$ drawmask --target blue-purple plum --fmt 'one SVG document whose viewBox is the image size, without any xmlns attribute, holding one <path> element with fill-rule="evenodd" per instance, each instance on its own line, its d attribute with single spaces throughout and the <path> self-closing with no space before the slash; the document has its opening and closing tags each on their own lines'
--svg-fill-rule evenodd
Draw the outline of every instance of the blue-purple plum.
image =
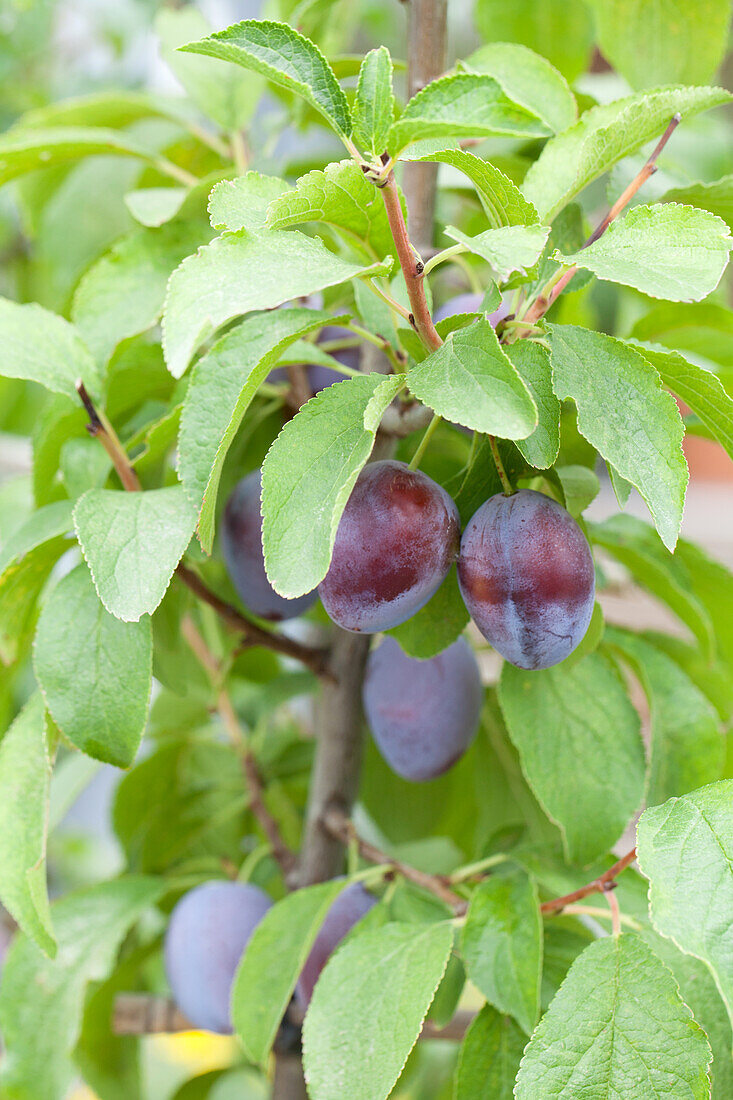
<svg viewBox="0 0 733 1100">
<path fill-rule="evenodd" d="M 376 903 L 376 898 L 366 890 L 362 883 L 352 883 L 344 889 L 331 906 L 312 947 L 297 983 L 296 992 L 298 999 L 305 1009 L 309 1005 L 316 982 L 332 953 L 350 931 L 369 911 Z"/>
<path fill-rule="evenodd" d="M 466 292 L 449 299 L 435 311 L 434 320 L 437 323 L 450 317 L 465 313 L 475 313 L 480 311 L 484 293 Z M 508 298 L 504 298 L 495 311 L 490 314 L 488 318 L 493 328 L 509 314 L 510 308 Z"/>
<path fill-rule="evenodd" d="M 345 629 L 356 632 L 377 632 L 399 625 L 417 612 L 439 588 L 456 556 L 459 542 L 459 517 L 454 501 L 440 486 L 418 470 L 410 470 L 403 462 L 384 460 L 367 465 L 360 474 L 345 508 L 337 531 L 330 567 L 318 590 L 324 607 L 333 621 Z"/>
<path fill-rule="evenodd" d="M 304 613 L 318 599 L 315 591 L 294 599 L 283 598 L 273 589 L 266 575 L 262 542 L 262 522 L 260 504 L 261 472 L 257 469 L 240 480 L 232 491 L 226 505 L 221 526 L 221 549 L 228 573 L 245 607 L 255 614 L 271 621 L 279 621 L 292 618 Z"/>
<path fill-rule="evenodd" d="M 459 583 L 464 602 L 481 633 L 506 660 L 520 668 L 533 670 L 551 667 L 565 659 L 583 639 L 589 625 L 594 605 L 595 583 L 592 553 L 582 530 L 565 509 L 542 493 L 523 489 L 509 496 L 498 494 L 486 501 L 471 518 L 463 535 L 458 564 Z"/>
<path fill-rule="evenodd" d="M 270 898 L 255 885 L 230 881 L 212 881 L 198 886 L 183 896 L 172 912 L 165 938 L 164 951 L 166 973 L 173 997 L 180 1010 L 196 1028 L 223 1034 L 231 1033 L 230 1004 L 231 988 L 239 962 L 252 933 L 272 904 Z"/>
<path fill-rule="evenodd" d="M 479 670 L 473 651 L 465 639 L 461 638 L 439 654 L 427 660 L 418 660 L 406 655 L 395 639 L 387 637 L 369 656 L 363 690 L 363 701 L 368 724 L 382 756 L 391 769 L 402 778 L 415 782 L 433 779 L 447 771 L 465 753 L 477 732 L 483 695 Z"/>
</svg>

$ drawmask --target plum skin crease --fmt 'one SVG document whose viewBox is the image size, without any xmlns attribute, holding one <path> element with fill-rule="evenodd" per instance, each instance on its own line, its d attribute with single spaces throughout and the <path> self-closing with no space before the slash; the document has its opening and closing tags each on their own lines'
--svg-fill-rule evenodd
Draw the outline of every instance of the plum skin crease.
<svg viewBox="0 0 733 1100">
<path fill-rule="evenodd" d="M 399 625 L 420 610 L 438 589 L 456 556 L 459 543 L 459 518 L 455 503 L 444 489 L 421 472 L 395 460 L 384 460 L 369 464 L 361 471 L 344 510 L 337 532 L 330 567 L 318 590 L 324 607 L 333 622 L 350 631 L 374 633 Z"/>
<path fill-rule="evenodd" d="M 231 580 L 244 606 L 254 614 L 271 621 L 280 621 L 301 615 L 316 602 L 317 596 L 316 590 L 294 599 L 288 599 L 279 595 L 271 585 L 266 575 L 262 545 L 262 521 L 260 504 L 261 486 L 261 470 L 255 470 L 241 479 L 231 492 L 226 505 L 221 526 L 221 551 Z"/>
<path fill-rule="evenodd" d="M 256 927 L 273 902 L 261 889 L 249 883 L 226 881 L 211 881 L 198 886 L 184 895 L 173 910 L 166 933 L 164 951 L 166 973 L 175 1002 L 183 1013 L 196 1028 L 222 1034 L 231 1034 L 230 1004 L 231 988 L 243 952 Z"/>
<path fill-rule="evenodd" d="M 369 656 L 363 690 L 363 701 L 368 724 L 381 755 L 392 770 L 407 781 L 418 782 L 433 779 L 445 772 L 463 756 L 477 732 L 483 695 L 479 669 L 471 647 L 463 637 L 428 660 L 419 660 L 406 655 L 395 639 L 388 637 Z"/>
<path fill-rule="evenodd" d="M 350 931 L 371 909 L 378 900 L 357 881 L 347 886 L 332 904 L 314 942 L 296 985 L 296 995 L 304 1010 L 308 1007 L 317 981 L 331 954 Z"/>
<path fill-rule="evenodd" d="M 509 496 L 497 494 L 484 503 L 471 518 L 463 534 L 458 563 L 459 586 L 465 603 L 480 632 L 505 659 L 521 668 L 531 670 L 548 668 L 565 659 L 584 638 L 594 609 L 595 579 L 592 553 L 582 530 L 565 509 L 542 493 L 524 489 Z"/>
</svg>

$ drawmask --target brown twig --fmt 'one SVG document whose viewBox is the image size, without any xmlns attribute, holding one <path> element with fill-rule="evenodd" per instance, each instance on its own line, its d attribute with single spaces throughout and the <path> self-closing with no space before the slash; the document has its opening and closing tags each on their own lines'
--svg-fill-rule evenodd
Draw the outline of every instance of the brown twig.
<svg viewBox="0 0 733 1100">
<path fill-rule="evenodd" d="M 569 905 L 595 893 L 602 893 L 607 894 L 615 885 L 615 880 L 620 873 L 633 863 L 636 858 L 636 848 L 635 847 L 596 879 L 582 887 L 564 896 L 542 903 L 540 907 L 542 914 L 556 914 Z"/>
<path fill-rule="evenodd" d="M 259 823 L 269 842 L 273 856 L 280 867 L 286 882 L 296 863 L 296 856 L 283 839 L 278 823 L 267 807 L 264 797 L 264 788 L 255 756 L 246 748 L 242 760 L 244 773 L 246 778 L 249 796 L 249 807 Z"/>
<path fill-rule="evenodd" d="M 326 809 L 322 819 L 324 827 L 344 844 L 355 843 L 362 857 L 372 863 L 390 865 L 407 880 L 437 896 L 459 916 L 467 910 L 467 902 L 450 888 L 449 881 L 445 876 L 429 874 L 393 858 L 365 840 L 358 835 L 349 817 L 336 807 Z"/>
<path fill-rule="evenodd" d="M 87 430 L 91 436 L 98 439 L 109 456 L 124 488 L 128 491 L 141 491 L 141 485 L 137 475 L 130 463 L 126 452 L 110 423 L 106 419 L 103 414 L 99 414 L 83 383 L 80 379 L 75 385 L 80 398 L 90 418 Z"/>
</svg>

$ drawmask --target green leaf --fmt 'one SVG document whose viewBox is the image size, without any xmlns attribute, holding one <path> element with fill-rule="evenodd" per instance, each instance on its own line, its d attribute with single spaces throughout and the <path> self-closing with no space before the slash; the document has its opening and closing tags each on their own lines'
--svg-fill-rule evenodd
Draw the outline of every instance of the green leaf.
<svg viewBox="0 0 733 1100">
<path fill-rule="evenodd" d="M 589 246 L 570 255 L 564 255 L 556 250 L 552 258 L 563 264 L 573 264 L 591 271 L 600 278 L 633 287 L 652 297 L 676 301 L 695 301 L 704 298 L 716 288 L 725 269 L 733 242 L 724 221 L 707 211 L 674 203 L 635 206 L 623 219 L 611 223 L 604 234 Z"/>
<path fill-rule="evenodd" d="M 627 934 L 596 940 L 579 956 L 527 1046 L 517 1078 L 515 1100 L 536 1100 L 541 1096 L 581 1095 L 592 1098 L 616 1096 L 629 1100 L 665 1100 L 675 1095 L 697 1100 L 708 1100 L 710 1087 L 707 1071 L 712 1056 L 705 1036 L 681 998 L 672 974 L 638 937 Z"/>
<path fill-rule="evenodd" d="M 684 429 L 676 404 L 671 396 L 662 390 L 659 375 L 640 354 L 621 342 L 603 334 L 572 326 L 551 325 L 550 330 L 554 390 L 559 399 L 573 398 L 577 406 L 579 431 L 619 473 L 636 487 L 646 502 L 660 536 L 667 547 L 673 550 L 679 534 L 688 475 L 687 467 L 681 447 Z"/>
<path fill-rule="evenodd" d="M 182 47 L 183 51 L 214 57 L 237 64 L 263 74 L 275 84 L 299 94 L 318 111 L 341 137 L 348 137 L 351 132 L 351 118 L 347 99 L 328 63 L 314 43 L 284 23 L 254 20 L 245 20 L 210 36 Z"/>
<path fill-rule="evenodd" d="M 4 838 L 0 853 L 0 900 L 24 932 L 49 956 L 55 954 L 56 947 L 49 909 L 46 881 L 46 841 L 50 778 L 52 769 L 50 735 L 42 699 L 35 693 L 0 740 L 0 834 Z"/>
<path fill-rule="evenodd" d="M 36 614 L 38 599 L 56 562 L 69 544 L 65 539 L 58 537 L 49 539 L 32 548 L 22 557 L 13 562 L 0 577 L 0 659 L 6 664 L 13 664 L 29 640 Z"/>
<path fill-rule="evenodd" d="M 513 101 L 504 91 L 499 82 L 485 74 L 457 73 L 432 81 L 409 101 L 402 115 L 392 126 L 388 134 L 388 150 L 395 156 L 414 141 L 432 138 L 492 137 L 496 136 L 547 137 L 548 129 L 533 112 Z"/>
<path fill-rule="evenodd" d="M 497 79 L 511 99 L 533 112 L 555 133 L 565 130 L 577 120 L 577 108 L 575 99 L 565 78 L 545 57 L 522 45 L 505 41 L 485 44 L 469 56 L 464 67 L 474 71 L 485 73 Z M 557 22 L 559 11 L 553 11 L 553 22 Z"/>
<path fill-rule="evenodd" d="M 697 0 L 694 5 L 680 5 L 674 0 L 659 0 L 651 5 L 641 0 L 589 0 L 596 17 L 599 48 L 610 63 L 635 89 L 673 82 L 692 84 L 709 80 L 724 57 L 730 16 L 729 0 Z"/>
<path fill-rule="evenodd" d="M 290 190 L 289 185 L 279 177 L 264 175 L 254 171 L 250 171 L 232 180 L 223 180 L 212 189 L 208 206 L 211 224 L 218 231 L 231 231 L 236 232 L 243 229 L 253 232 L 265 229 L 268 206 L 282 194 Z"/>
<path fill-rule="evenodd" d="M 348 883 L 346 878 L 297 890 L 274 905 L 256 927 L 239 965 L 232 990 L 232 1021 L 249 1060 L 262 1065 L 266 1063 L 278 1028 L 294 990 L 298 978 L 321 926 L 332 904 Z M 272 960 L 277 957 L 277 969 L 273 970 Z"/>
<path fill-rule="evenodd" d="M 356 94 L 353 108 L 354 130 L 353 136 L 358 145 L 378 157 L 386 150 L 388 133 L 394 119 L 395 108 L 392 87 L 393 64 L 388 49 L 383 45 L 366 53 L 360 68 Z"/>
<path fill-rule="evenodd" d="M 589 533 L 593 542 L 599 544 L 630 571 L 636 583 L 667 605 L 690 630 L 697 640 L 702 654 L 709 659 L 715 650 L 715 637 L 711 617 L 704 604 L 695 594 L 689 573 L 679 554 L 672 556 L 662 543 L 652 528 L 642 521 L 629 515 L 615 515 L 600 524 L 589 524 Z"/>
<path fill-rule="evenodd" d="M 733 174 L 729 174 L 711 183 L 697 181 L 688 185 L 670 189 L 662 197 L 662 201 L 680 203 L 707 210 L 721 218 L 725 221 L 729 228 L 733 230 Z"/>
<path fill-rule="evenodd" d="M 572 516 L 577 519 L 596 497 L 600 490 L 600 482 L 595 472 L 587 467 L 579 465 L 558 466 L 555 471 L 561 486 L 565 500 L 565 506 Z"/>
<path fill-rule="evenodd" d="M 288 191 L 273 200 L 267 212 L 267 226 L 272 229 L 284 229 L 307 222 L 327 223 L 335 229 L 368 260 L 378 261 L 396 252 L 384 204 L 377 188 L 371 183 L 352 159 L 327 165 L 325 171 L 315 170 L 299 178 L 294 191 Z"/>
<path fill-rule="evenodd" d="M 404 383 L 404 375 L 387 376 L 370 374 L 330 386 L 307 403 L 285 426 L 270 448 L 262 469 L 263 544 L 267 574 L 276 591 L 287 598 L 302 595 L 315 588 L 326 575 L 340 518 L 359 473 L 369 457 L 382 414 Z"/>
<path fill-rule="evenodd" d="M 152 614 L 162 600 L 172 576 L 193 534 L 197 513 L 180 485 L 166 488 L 133 493 L 91 488 L 78 501 L 74 510 L 74 520 L 79 541 L 100 599 L 110 614 L 126 622 L 138 622 L 144 614 Z"/>
<path fill-rule="evenodd" d="M 715 710 L 700 690 L 673 660 L 641 638 L 629 632 L 615 629 L 606 632 L 606 640 L 620 649 L 623 656 L 629 660 L 644 689 L 650 706 L 651 724 L 650 766 L 646 801 L 654 806 L 672 796 L 683 794 L 719 778 L 723 761 L 724 744 Z"/>
<path fill-rule="evenodd" d="M 244 230 L 234 234 L 226 234 L 216 239 L 183 262 L 174 272 L 169 282 L 163 322 L 163 345 L 167 364 L 174 377 L 180 377 L 185 371 L 194 352 L 218 327 L 238 316 L 255 310 L 270 309 L 285 302 L 359 277 L 382 275 L 389 271 L 391 264 L 364 267 L 344 260 L 328 250 L 319 239 L 312 239 L 298 232 L 272 231 L 255 235 Z"/>
<path fill-rule="evenodd" d="M 146 331 L 159 321 L 163 306 L 168 278 L 172 272 L 207 236 L 206 225 L 176 224 L 156 230 L 139 230 L 119 241 L 87 271 L 78 286 L 73 300 L 72 317 L 87 346 L 100 363 L 105 363 L 121 340 Z"/>
<path fill-rule="evenodd" d="M 48 708 L 61 732 L 78 748 L 95 758 L 127 768 L 134 760 L 146 722 L 151 684 L 151 630 L 149 618 L 137 623 L 123 623 L 108 613 L 100 602 L 86 566 L 81 565 L 61 579 L 43 608 L 38 623 L 34 645 L 34 670 Z"/>
<path fill-rule="evenodd" d="M 546 0 L 515 0 L 508 6 L 504 0 L 478 0 L 475 13 L 476 23 L 483 40 L 492 43 L 510 42 L 521 43 L 547 58 L 568 80 L 572 80 L 585 71 L 590 59 L 594 34 L 593 22 L 586 5 L 582 0 L 565 0 L 548 5 Z"/>
<path fill-rule="evenodd" d="M 548 226 L 510 226 L 491 229 L 475 236 L 468 236 L 449 224 L 445 229 L 445 234 L 450 238 L 462 244 L 468 251 L 481 257 L 490 265 L 499 282 L 505 282 L 513 272 L 518 272 L 524 276 L 536 264 L 545 246 L 550 230 Z"/>
<path fill-rule="evenodd" d="M 22 305 L 0 297 L 0 338 L 3 348 L 0 374 L 6 377 L 33 381 L 56 393 L 64 394 L 78 401 L 75 383 L 80 377 L 94 395 L 99 393 L 100 381 L 95 364 L 77 329 L 67 321 L 35 303 Z"/>
<path fill-rule="evenodd" d="M 504 663 L 498 695 L 511 738 L 518 751 L 525 776 L 549 817 L 561 828 L 568 858 L 584 864 L 607 850 L 617 840 L 643 798 L 645 765 L 639 718 L 614 667 L 599 653 L 592 653 L 576 664 L 529 673 Z"/>
<path fill-rule="evenodd" d="M 179 472 L 187 496 L 199 513 L 199 535 L 203 548 L 209 553 L 213 544 L 216 503 L 221 472 L 230 445 L 259 386 L 290 343 L 314 329 L 332 321 L 329 314 L 309 310 L 279 310 L 248 317 L 218 341 L 210 351 L 194 367 L 183 410 L 179 439 Z"/>
<path fill-rule="evenodd" d="M 509 875 L 496 875 L 481 883 L 473 893 L 462 935 L 461 947 L 469 978 L 497 1009 L 512 1016 L 527 1035 L 531 1033 L 539 1017 L 542 964 L 542 925 L 536 885 L 522 872 Z"/>
<path fill-rule="evenodd" d="M 702 303 L 674 304 L 659 303 L 637 321 L 631 332 L 631 336 L 638 340 L 655 342 L 695 357 L 700 356 L 726 367 L 733 367 L 733 315 L 729 308 L 709 302 Z"/>
<path fill-rule="evenodd" d="M 0 547 L 0 576 L 4 573 L 9 566 L 23 558 L 28 552 L 48 541 L 69 532 L 73 526 L 71 502 L 65 500 L 52 503 L 33 512 L 28 518 Z"/>
<path fill-rule="evenodd" d="M 448 149 L 420 156 L 420 161 L 444 163 L 460 171 L 468 177 L 474 185 L 489 222 L 494 229 L 512 225 L 533 225 L 539 222 L 538 212 L 511 180 L 492 164 L 467 151 L 456 149 Z"/>
<path fill-rule="evenodd" d="M 550 356 L 547 350 L 536 342 L 524 339 L 507 346 L 506 353 L 529 391 L 536 405 L 539 418 L 537 428 L 525 439 L 517 441 L 517 447 L 530 465 L 539 469 L 546 469 L 552 466 L 558 456 L 560 443 L 560 404 L 553 391 Z"/>
<path fill-rule="evenodd" d="M 133 218 L 144 227 L 156 228 L 171 220 L 179 212 L 189 193 L 186 187 L 155 187 L 135 189 L 126 193 L 124 197 L 124 202 Z"/>
<path fill-rule="evenodd" d="M 387 1100 L 419 1035 L 422 1023 L 444 972 L 453 944 L 453 931 L 449 921 L 423 926 L 393 922 L 366 932 L 343 944 L 329 960 L 316 986 L 303 1029 L 304 1070 L 310 1096 L 316 1100 Z"/>
<path fill-rule="evenodd" d="M 32 129 L 27 131 L 19 129 L 7 132 L 0 139 L 0 185 L 28 173 L 57 166 L 89 156 L 111 155 L 116 157 L 129 156 L 141 159 L 160 167 L 161 159 L 155 153 L 132 140 L 125 133 L 100 127 L 60 127 L 47 130 Z"/>
<path fill-rule="evenodd" d="M 155 879 L 127 876 L 68 895 L 52 907 L 59 950 L 53 960 L 46 959 L 35 944 L 22 934 L 16 939 L 5 961 L 0 999 L 0 1020 L 5 1046 L 0 1082 L 7 1100 L 56 1100 L 65 1095 L 75 1074 L 71 1056 L 80 1033 L 86 987 L 89 982 L 103 980 L 111 970 L 120 945 L 129 928 L 161 894 L 161 884 Z"/>
<path fill-rule="evenodd" d="M 523 186 L 524 194 L 536 207 L 542 220 L 550 222 L 563 207 L 590 182 L 607 171 L 619 160 L 660 136 L 673 115 L 679 111 L 686 120 L 697 113 L 728 101 L 731 97 L 723 89 L 670 87 L 659 89 L 594 107 L 584 113 L 577 123 L 548 142 L 537 160 L 528 170 Z"/>
<path fill-rule="evenodd" d="M 522 439 L 530 435 L 538 425 L 537 409 L 528 389 L 499 343 L 493 328 L 486 317 L 481 317 L 473 323 L 450 334 L 443 345 L 409 371 L 408 384 L 413 394 L 444 418 L 483 433 L 488 433 L 508 439 Z"/>
<path fill-rule="evenodd" d="M 460 1051 L 455 1083 L 455 1100 L 513 1100 L 513 1086 L 527 1038 L 511 1017 L 502 1015 L 489 1005 L 484 1005 L 468 1029 Z"/>
<path fill-rule="evenodd" d="M 396 638 L 404 652 L 417 659 L 427 659 L 441 652 L 457 640 L 469 622 L 469 615 L 459 591 L 456 571 L 453 567 L 435 594 L 424 607 L 404 623 L 385 632 Z"/>
<path fill-rule="evenodd" d="M 649 902 L 651 919 L 658 932 L 670 939 L 684 952 L 703 960 L 711 970 L 730 1017 L 733 1022 L 733 941 L 730 934 L 733 909 L 733 823 L 731 815 L 733 780 L 724 780 L 644 810 L 637 827 L 639 868 L 650 883 Z"/>
</svg>

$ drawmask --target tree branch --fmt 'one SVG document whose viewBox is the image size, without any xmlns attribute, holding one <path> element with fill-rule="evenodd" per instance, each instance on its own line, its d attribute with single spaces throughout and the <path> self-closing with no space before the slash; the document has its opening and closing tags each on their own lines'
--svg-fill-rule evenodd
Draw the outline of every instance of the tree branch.
<svg viewBox="0 0 733 1100">
<path fill-rule="evenodd" d="M 595 893 L 606 893 L 615 887 L 615 880 L 636 858 L 636 848 L 633 848 L 599 877 L 588 884 L 564 896 L 542 903 L 540 909 L 544 915 L 557 913 L 569 905 Z"/>
<path fill-rule="evenodd" d="M 286 882 L 296 863 L 296 856 L 284 841 L 277 821 L 270 812 L 264 800 L 264 788 L 256 759 L 248 748 L 243 755 L 243 767 L 249 794 L 249 807 L 257 819 L 270 844 L 273 856 L 282 870 Z"/>
</svg>

